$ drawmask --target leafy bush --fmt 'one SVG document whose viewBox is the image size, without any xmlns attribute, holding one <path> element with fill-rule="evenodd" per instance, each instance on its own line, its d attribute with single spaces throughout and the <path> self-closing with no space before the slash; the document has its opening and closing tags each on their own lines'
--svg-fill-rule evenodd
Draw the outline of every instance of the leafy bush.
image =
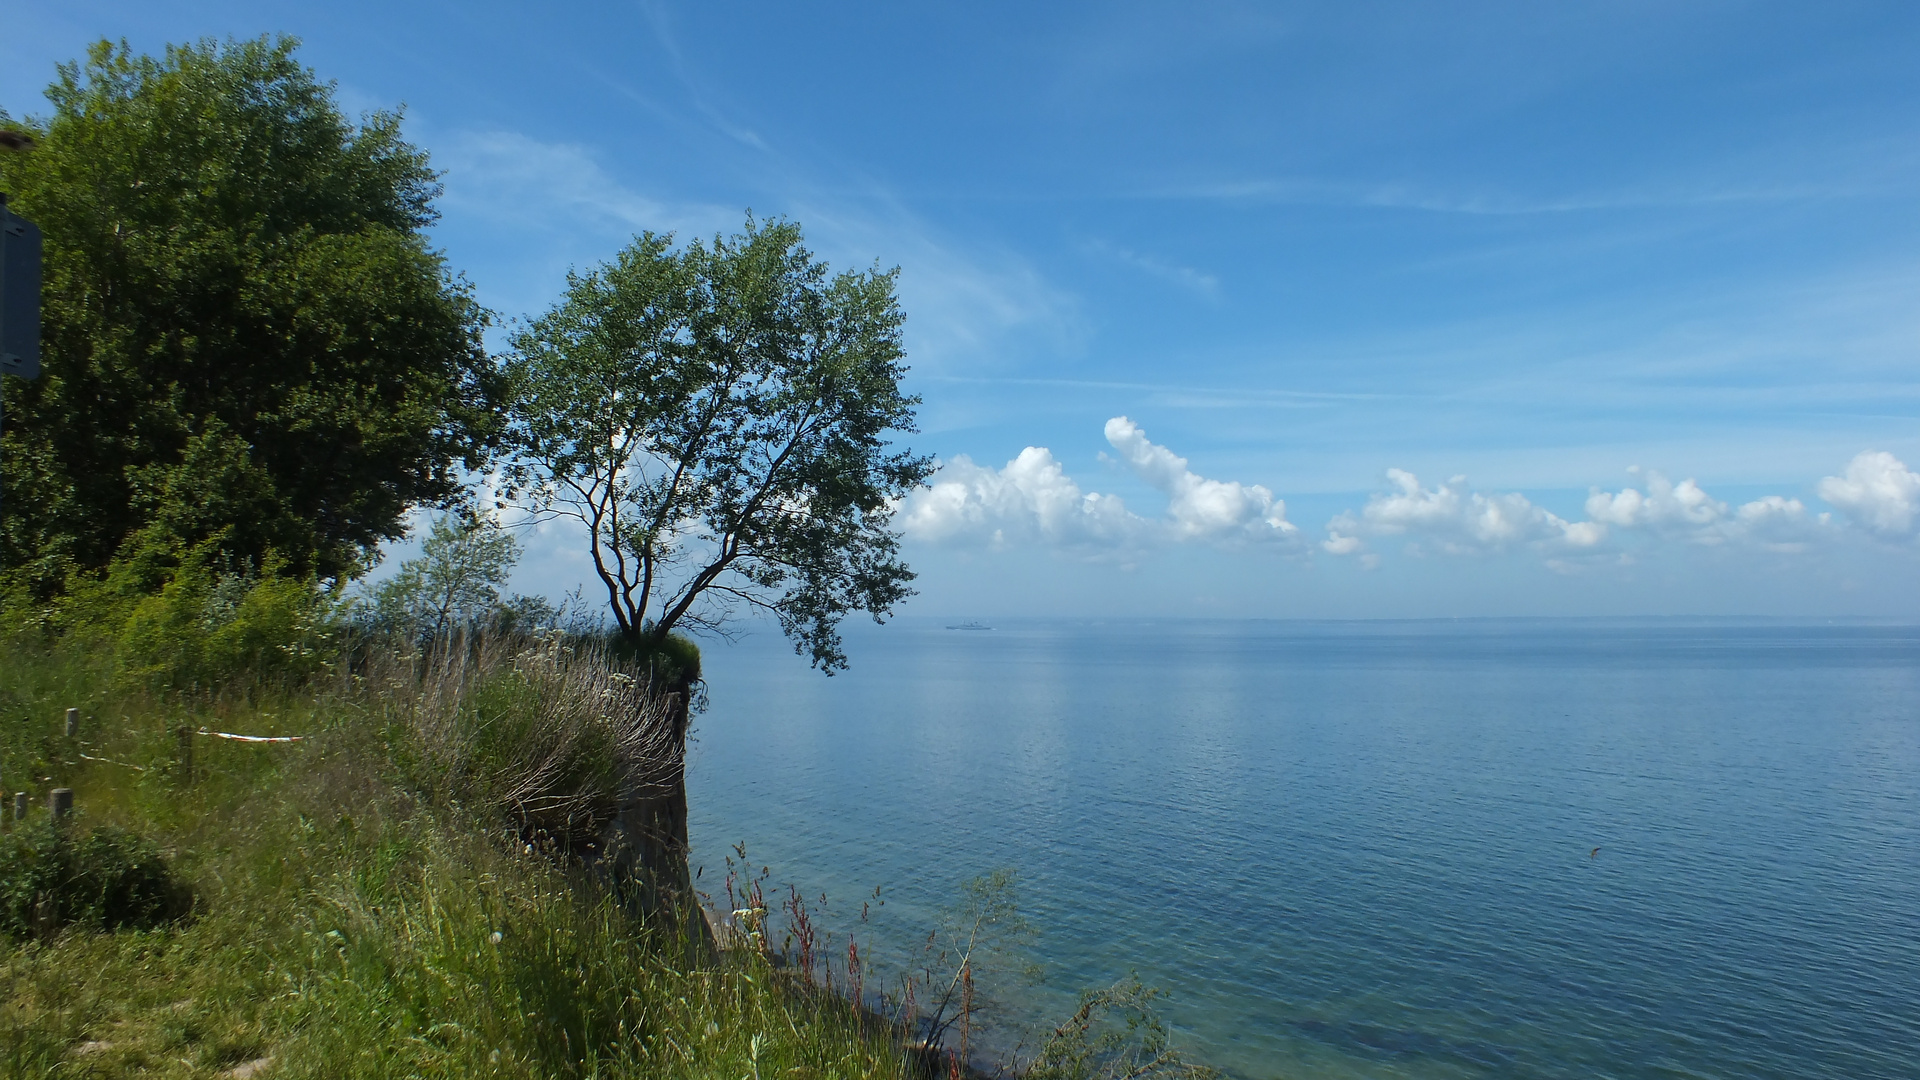
<svg viewBox="0 0 1920 1080">
<path fill-rule="evenodd" d="M 334 656 L 331 600 L 311 577 L 286 576 L 284 564 L 272 559 L 257 573 L 214 566 L 215 548 L 206 544 L 184 555 L 154 592 L 139 596 L 136 582 L 126 582 L 121 594 L 132 593 L 114 637 L 124 674 L 131 679 L 173 689 L 218 687 L 240 677 L 300 679 L 324 667 Z M 112 578 L 135 576 L 137 570 L 117 568 Z"/>
<path fill-rule="evenodd" d="M 152 928 L 183 916 L 190 905 L 189 892 L 177 883 L 157 848 L 145 838 L 112 826 L 98 826 L 76 840 L 73 828 L 47 820 L 16 829 L 0 841 L 0 931 L 17 938 L 69 925 L 107 930 Z"/>
</svg>

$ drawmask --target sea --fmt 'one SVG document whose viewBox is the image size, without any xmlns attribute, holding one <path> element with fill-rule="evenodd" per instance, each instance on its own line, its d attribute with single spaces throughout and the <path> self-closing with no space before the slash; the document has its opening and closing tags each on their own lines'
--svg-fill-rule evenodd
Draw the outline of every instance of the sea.
<svg viewBox="0 0 1920 1080">
<path fill-rule="evenodd" d="M 1178 1049 L 1232 1077 L 1920 1078 L 1920 627 L 1861 622 L 1661 620 L 1264 621 L 983 619 L 975 629 L 958 620 L 900 618 L 883 627 L 847 624 L 848 671 L 822 677 L 770 627 L 705 647 L 708 706 L 696 719 L 689 768 L 693 854 L 701 887 L 724 905 L 728 860 L 808 899 L 842 973 L 851 936 L 869 993 L 923 964 L 926 939 L 964 916 L 969 883 L 1003 870 L 1026 933 L 1003 934 L 980 953 L 976 1050 L 1023 1061 L 1086 992 L 1134 977 L 1164 993 L 1155 1002 Z"/>
</svg>

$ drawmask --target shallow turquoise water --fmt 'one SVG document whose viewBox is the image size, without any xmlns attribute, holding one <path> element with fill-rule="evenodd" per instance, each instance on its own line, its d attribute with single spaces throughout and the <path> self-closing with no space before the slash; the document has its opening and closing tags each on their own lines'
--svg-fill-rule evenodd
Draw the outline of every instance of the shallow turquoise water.
<svg viewBox="0 0 1920 1080">
<path fill-rule="evenodd" d="M 999 866 L 1017 868 L 1045 983 L 1002 982 L 1004 1033 L 1071 1012 L 1075 992 L 1134 970 L 1173 993 L 1167 1009 L 1182 1044 L 1237 1076 L 1574 1077 L 1920 1077 L 1920 627 L 1488 620 L 1458 623 L 996 622 L 992 632 L 948 631 L 938 622 L 906 620 L 848 635 L 854 670 L 829 680 L 807 670 L 773 633 L 706 649 L 712 708 L 698 720 L 690 776 L 695 854 L 709 888 L 732 842 L 811 894 L 826 893 L 844 928 L 878 885 L 890 903 L 858 931 L 868 951 L 903 957 L 966 878 Z"/>
</svg>

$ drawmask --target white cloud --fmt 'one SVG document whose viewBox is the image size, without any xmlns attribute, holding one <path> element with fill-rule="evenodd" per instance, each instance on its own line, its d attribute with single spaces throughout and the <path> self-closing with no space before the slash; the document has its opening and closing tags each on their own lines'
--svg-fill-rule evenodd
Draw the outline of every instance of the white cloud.
<svg viewBox="0 0 1920 1080">
<path fill-rule="evenodd" d="M 1347 512 L 1331 519 L 1322 549 L 1337 556 L 1362 551 L 1366 537 L 1405 536 L 1451 554 L 1494 553 L 1525 545 L 1559 555 L 1548 560 L 1549 568 L 1570 573 L 1594 559 L 1630 559 L 1618 541 L 1638 534 L 1644 541 L 1677 540 L 1709 546 L 1741 543 L 1784 554 L 1804 551 L 1816 540 L 1832 534 L 1830 515 L 1811 515 L 1798 499 L 1771 494 L 1735 507 L 1710 495 L 1691 478 L 1676 483 L 1657 472 L 1646 473 L 1644 489 L 1626 488 L 1614 493 L 1594 489 L 1585 503 L 1588 520 L 1566 521 L 1516 493 L 1486 494 L 1472 491 L 1461 476 L 1431 490 L 1423 488 L 1413 474 L 1393 468 L 1387 476 L 1397 490 L 1374 496 L 1360 513 Z"/>
<path fill-rule="evenodd" d="M 1920 475 L 1910 470 L 1899 459 L 1884 451 L 1866 451 L 1857 455 L 1847 466 L 1844 477 L 1825 477 L 1818 486 L 1819 495 L 1857 525 L 1885 538 L 1900 539 L 1913 535 L 1916 516 L 1920 511 Z"/>
<path fill-rule="evenodd" d="M 1087 246 L 1092 252 L 1109 258 L 1125 266 L 1141 271 L 1200 296 L 1210 299 L 1217 298 L 1220 283 L 1217 276 L 1191 267 L 1172 263 L 1122 247 L 1096 241 Z"/>
<path fill-rule="evenodd" d="M 1343 555 L 1359 551 L 1366 536 L 1410 536 L 1431 540 L 1440 550 L 1453 554 L 1495 553 L 1519 545 L 1551 545 L 1562 548 L 1582 549 L 1594 547 L 1606 538 L 1605 524 L 1594 522 L 1571 523 L 1535 505 L 1518 493 L 1489 494 L 1473 491 L 1463 477 L 1455 477 L 1433 489 L 1423 488 L 1414 473 L 1392 468 L 1386 473 L 1396 491 L 1375 495 L 1359 513 L 1343 513 L 1328 523 L 1329 538 L 1321 547 L 1332 554 Z"/>
<path fill-rule="evenodd" d="M 1322 548 L 1332 554 L 1337 555 L 1346 555 L 1354 553 L 1362 549 L 1365 543 L 1356 536 L 1346 535 L 1336 532 L 1331 532 L 1329 539 L 1322 542 Z"/>
<path fill-rule="evenodd" d="M 445 193 L 440 203 L 447 220 L 489 241 L 462 255 L 461 263 L 486 269 L 487 302 L 515 314 L 540 310 L 556 296 L 568 268 L 584 269 L 610 258 L 640 230 L 671 232 L 683 240 L 740 230 L 746 207 L 655 197 L 629 181 L 600 149 L 585 144 L 543 141 L 514 130 L 452 131 L 434 139 L 436 164 L 445 168 Z M 790 181 L 752 204 L 765 215 L 789 214 L 805 228 L 809 247 L 836 269 L 899 265 L 901 300 L 912 316 L 907 326 L 909 349 L 921 373 L 966 365 L 971 369 L 1021 335 L 1035 335 L 1056 350 L 1076 351 L 1085 335 L 1076 300 L 1015 252 L 945 232 L 919 217 L 883 189 L 824 197 L 795 196 Z M 485 268 L 486 261 L 498 257 L 500 235 L 515 235 L 521 252 L 514 265 Z M 793 179 L 792 165 L 768 165 L 768 175 Z"/>
<path fill-rule="evenodd" d="M 1595 490 L 1585 504 L 1588 515 L 1593 521 L 1629 528 L 1650 528 L 1663 531 L 1697 529 L 1714 525 L 1724 519 L 1728 510 L 1727 504 L 1711 497 L 1690 478 L 1676 485 L 1657 472 L 1649 472 L 1644 493 L 1630 487 L 1615 494 Z"/>
<path fill-rule="evenodd" d="M 1148 440 L 1143 430 L 1126 417 L 1115 417 L 1106 424 L 1107 439 L 1136 473 L 1168 498 L 1165 515 L 1152 519 L 1130 511 L 1119 496 L 1083 491 L 1046 448 L 1028 447 L 999 470 L 982 466 L 963 455 L 944 463 L 927 484 L 906 497 L 897 520 L 905 535 L 917 541 L 1001 545 L 1036 541 L 1063 547 L 1125 551 L 1172 543 L 1201 542 L 1296 541 L 1299 529 L 1285 519 L 1285 504 L 1263 486 L 1207 479 L 1193 472 L 1185 459 Z"/>
<path fill-rule="evenodd" d="M 1731 531 L 1737 538 L 1747 540 L 1774 551 L 1789 553 L 1804 551 L 1830 521 L 1829 515 L 1810 516 L 1799 499 L 1770 495 L 1741 505 L 1736 512 Z"/>
<path fill-rule="evenodd" d="M 934 542 L 986 542 L 996 546 L 1035 540 L 1062 546 L 1126 547 L 1137 543 L 1149 522 L 1128 510 L 1117 496 L 1083 492 L 1046 448 L 1028 447 L 999 471 L 976 464 L 964 454 L 944 463 L 928 484 L 907 496 L 898 519 L 902 532 L 911 539 Z"/>
<path fill-rule="evenodd" d="M 1370 569 L 1379 563 L 1368 542 L 1398 536 L 1413 550 L 1460 555 L 1493 555 L 1524 550 L 1535 552 L 1553 569 L 1567 573 L 1635 563 L 1635 553 L 1662 542 L 1744 547 L 1791 555 L 1845 537 L 1830 513 L 1812 514 L 1799 498 L 1771 494 L 1737 505 L 1713 496 L 1692 478 L 1676 482 L 1649 470 L 1640 486 L 1589 493 L 1586 520 L 1565 520 L 1517 492 L 1476 492 L 1461 475 L 1429 488 L 1411 471 L 1389 469 L 1389 489 L 1373 495 L 1362 509 L 1333 516 L 1318 547 L 1330 556 L 1358 556 Z M 1115 495 L 1084 491 L 1046 448 L 1028 447 L 999 470 L 983 466 L 956 456 L 902 503 L 898 520 L 906 536 L 918 541 L 1003 546 L 1034 542 L 1092 552 L 1132 553 L 1169 544 L 1196 543 L 1230 546 L 1258 542 L 1302 550 L 1301 531 L 1286 518 L 1286 504 L 1263 485 L 1210 479 L 1194 472 L 1187 459 L 1150 440 L 1142 427 L 1124 415 L 1108 420 L 1104 431 L 1115 458 L 1167 499 L 1159 516 L 1137 514 Z M 1907 537 L 1920 530 L 1920 476 L 1888 453 L 1864 452 L 1851 461 L 1844 477 L 1827 477 L 1818 492 L 1862 528 L 1885 537 Z"/>
<path fill-rule="evenodd" d="M 976 372 L 993 363 L 1010 338 L 1034 336 L 1056 351 L 1076 352 L 1083 346 L 1087 331 L 1074 296 L 1061 289 L 1018 253 L 941 231 L 881 190 L 864 199 L 804 200 L 791 208 L 806 229 L 809 243 L 835 266 L 899 265 L 901 304 L 911 315 L 907 325 L 909 351 L 917 373 Z"/>
<path fill-rule="evenodd" d="M 1829 521 L 1826 515 L 1812 516 L 1798 499 L 1770 494 L 1736 507 L 1712 497 L 1690 478 L 1675 484 L 1660 473 L 1649 471 L 1644 492 L 1630 487 L 1616 493 L 1594 490 L 1585 504 L 1590 519 L 1625 529 L 1640 529 L 1661 537 L 1681 538 L 1704 546 L 1746 541 L 1779 552 L 1803 551 Z"/>
<path fill-rule="evenodd" d="M 1110 419 L 1103 430 L 1108 440 L 1134 472 L 1168 498 L 1167 518 L 1178 539 L 1247 539 L 1258 540 L 1292 538 L 1299 530 L 1285 518 L 1285 501 L 1277 500 L 1267 487 L 1206 479 L 1190 471 L 1187 460 L 1148 440 L 1143 429 L 1125 416 Z"/>
</svg>

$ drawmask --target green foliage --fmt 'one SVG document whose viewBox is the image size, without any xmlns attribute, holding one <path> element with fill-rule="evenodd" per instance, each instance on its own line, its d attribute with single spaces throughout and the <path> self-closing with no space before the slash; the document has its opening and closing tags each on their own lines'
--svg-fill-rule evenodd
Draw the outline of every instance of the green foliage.
<svg viewBox="0 0 1920 1080">
<path fill-rule="evenodd" d="M 424 640 L 503 621 L 524 622 L 529 614 L 527 598 L 516 598 L 517 607 L 503 606 L 500 593 L 522 551 L 517 540 L 488 520 L 466 520 L 442 514 L 434 519 L 419 556 L 403 562 L 395 575 L 372 590 L 371 621 L 381 630 Z"/>
<path fill-rule="evenodd" d="M 1010 976 L 1038 979 L 1038 968 L 1023 961 L 1035 931 L 1020 912 L 1017 873 L 1003 867 L 964 882 L 956 901 L 929 935 L 917 964 L 928 1011 L 923 1024 L 926 1045 L 967 1045 L 977 1017 L 999 1012 L 998 983 Z"/>
<path fill-rule="evenodd" d="M 174 879 L 156 846 L 149 840 L 111 825 L 98 826 L 79 837 L 73 825 L 44 818 L 31 825 L 21 825 L 0 839 L 0 932 L 18 938 L 71 926 L 102 930 L 153 928 L 186 914 L 191 896 Z"/>
<path fill-rule="evenodd" d="M 238 565 L 219 551 L 218 537 L 189 549 L 145 535 L 103 574 L 72 573 L 57 598 L 35 603 L 26 588 L 0 589 L 0 618 L 5 619 L 5 639 L 15 651 L 52 647 L 87 651 L 126 685 L 162 691 L 220 691 L 232 684 L 297 683 L 339 659 L 344 637 L 336 594 L 307 574 L 297 574 L 272 552 L 260 568 Z"/>
<path fill-rule="evenodd" d="M 0 763 L 10 778 L 41 777 L 74 789 L 87 818 L 118 827 L 58 832 L 43 819 L 0 836 L 0 905 L 33 929 L 0 935 L 0 1076 L 199 1078 L 267 1057 L 278 1077 L 738 1078 L 949 1076 L 944 1055 L 903 1046 L 913 1026 L 905 1009 L 889 1024 L 752 948 L 717 956 L 639 918 L 592 874 L 505 838 L 498 822 L 420 795 L 400 720 L 423 699 L 456 689 L 416 657 L 247 697 L 157 697 L 114 677 L 113 666 L 71 634 L 25 647 L 0 666 Z M 1026 934 L 1011 873 L 996 872 L 966 885 L 937 934 L 939 980 L 920 980 L 921 1033 L 945 986 L 954 986 L 945 1049 L 964 1047 L 968 1026 L 990 1007 L 992 973 L 1015 971 Z M 1151 993 L 1132 981 L 1095 994 L 1043 1044 L 1029 1074 L 1035 1079 L 1205 1075 L 1172 1054 Z M 473 670 L 464 701 L 477 728 L 510 727 L 546 660 L 507 653 Z M 193 785 L 164 768 L 180 724 L 259 734 L 304 733 L 302 743 L 265 746 L 201 739 Z M 36 903 L 12 899 L 49 893 L 45 881 L 77 877 L 96 883 L 62 894 L 90 898 L 63 933 L 40 934 Z M 85 705 L 84 759 L 48 736 L 68 703 Z M 582 704 L 619 684 L 582 678 L 606 658 L 587 656 L 571 691 Z M 506 731 L 477 733 L 500 742 L 472 757 L 522 758 Z M 192 919 L 177 919 L 187 893 L 163 887 L 193 883 Z M 524 681 L 490 682 L 518 664 Z M 172 895 L 173 908 L 138 899 Z M 820 964 L 836 951 L 814 941 Z"/>
<path fill-rule="evenodd" d="M 593 635 L 611 655 L 647 677 L 654 686 L 677 692 L 689 692 L 701 679 L 701 652 L 697 643 L 683 634 L 669 633 L 664 636 Z"/>
<path fill-rule="evenodd" d="M 235 564 L 263 565 L 270 550 L 287 559 L 296 576 L 349 574 L 377 541 L 399 537 L 407 507 L 459 496 L 458 466 L 477 465 L 488 427 L 491 368 L 478 336 L 484 315 L 424 238 L 438 186 L 424 153 L 401 139 L 397 114 L 369 113 L 355 126 L 335 106 L 332 88 L 294 60 L 291 39 L 178 45 L 156 59 L 101 41 L 81 64 L 63 65 L 47 92 L 52 114 L 27 121 L 38 146 L 0 157 L 0 185 L 45 234 L 42 378 L 0 381 L 7 424 L 0 436 L 0 569 L 39 600 L 57 593 L 72 571 L 101 572 L 137 534 L 190 548 L 211 541 Z"/>
<path fill-rule="evenodd" d="M 673 249 L 671 237 L 645 232 L 610 264 L 570 278 L 566 299 L 515 337 L 506 370 L 511 392 L 507 439 L 516 457 L 507 474 L 520 504 L 535 514 L 574 517 L 587 526 L 591 554 L 619 630 L 628 636 L 664 639 L 671 631 L 716 626 L 734 605 L 748 605 L 776 614 L 790 638 L 824 671 L 846 666 L 837 628 L 847 612 L 868 611 L 878 620 L 912 592 L 890 519 L 899 499 L 930 473 L 930 459 L 890 448 L 888 433 L 912 431 L 916 399 L 902 394 L 901 314 L 891 271 L 830 274 L 802 245 L 798 225 L 748 220 L 745 233 Z"/>
<path fill-rule="evenodd" d="M 271 562 L 263 575 L 209 571 L 204 546 L 154 594 L 135 600 L 117 637 L 118 653 L 126 676 L 172 689 L 220 687 L 239 678 L 300 679 L 325 667 L 335 656 L 330 602 L 311 578 L 284 576 L 282 567 Z"/>
</svg>

